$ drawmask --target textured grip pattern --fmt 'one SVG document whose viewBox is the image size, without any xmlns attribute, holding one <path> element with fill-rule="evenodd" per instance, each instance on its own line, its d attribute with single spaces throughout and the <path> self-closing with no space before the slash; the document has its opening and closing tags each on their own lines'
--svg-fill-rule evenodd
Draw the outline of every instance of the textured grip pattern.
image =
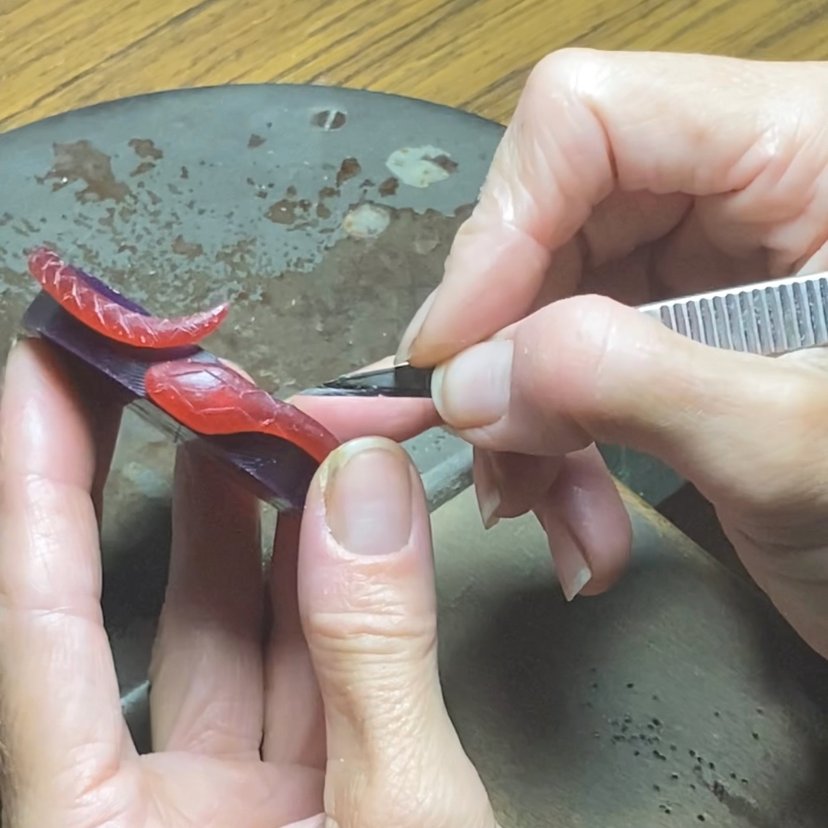
<svg viewBox="0 0 828 828">
<path fill-rule="evenodd" d="M 821 274 L 809 277 L 795 277 L 743 288 L 729 288 L 675 301 L 652 303 L 638 309 L 657 318 L 667 327 L 700 343 L 719 348 L 765 355 L 778 355 L 810 347 L 828 345 L 828 276 Z"/>
</svg>

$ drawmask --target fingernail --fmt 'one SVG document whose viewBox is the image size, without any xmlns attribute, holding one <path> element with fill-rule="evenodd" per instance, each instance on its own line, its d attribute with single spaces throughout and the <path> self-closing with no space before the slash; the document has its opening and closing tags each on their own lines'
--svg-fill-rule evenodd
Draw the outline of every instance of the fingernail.
<svg viewBox="0 0 828 828">
<path fill-rule="evenodd" d="M 555 515 L 546 517 L 543 521 L 543 525 L 546 532 L 558 579 L 565 598 L 570 603 L 584 588 L 592 580 L 592 572 L 588 563 L 577 540 L 569 528 L 561 519 Z"/>
<path fill-rule="evenodd" d="M 431 308 L 434 303 L 439 286 L 437 287 L 426 298 L 411 320 L 400 341 L 396 356 L 395 361 L 401 362 L 407 361 L 410 357 L 414 343 L 423 327 Z"/>
<path fill-rule="evenodd" d="M 494 340 L 472 346 L 435 370 L 432 380 L 432 398 L 439 414 L 447 423 L 457 429 L 466 429 L 484 426 L 494 423 L 505 415 L 510 404 L 513 354 L 513 342 L 509 340 Z"/>
<path fill-rule="evenodd" d="M 559 534 L 550 544 L 554 546 L 552 552 L 559 581 L 566 600 L 572 602 L 592 579 L 592 572 L 575 538 L 568 531 Z"/>
<path fill-rule="evenodd" d="M 486 453 L 475 451 L 474 458 L 473 475 L 478 506 L 483 524 L 486 530 L 493 528 L 500 520 L 498 513 L 502 500 L 495 476 L 490 456 Z"/>
<path fill-rule="evenodd" d="M 566 600 L 570 602 L 580 594 L 583 589 L 592 579 L 592 574 L 589 568 L 587 566 L 578 569 L 571 579 L 566 579 L 562 581 L 562 588 Z"/>
<path fill-rule="evenodd" d="M 370 556 L 391 554 L 400 550 L 409 542 L 412 526 L 412 490 L 410 474 L 410 462 L 404 450 L 392 441 L 376 438 L 362 438 L 345 444 L 332 453 L 326 462 L 326 473 L 322 482 L 328 528 L 339 545 L 352 554 Z"/>
</svg>

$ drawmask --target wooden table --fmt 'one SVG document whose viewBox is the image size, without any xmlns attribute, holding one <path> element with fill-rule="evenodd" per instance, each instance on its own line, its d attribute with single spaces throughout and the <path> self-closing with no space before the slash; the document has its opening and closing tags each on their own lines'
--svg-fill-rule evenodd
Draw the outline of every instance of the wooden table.
<svg viewBox="0 0 828 828">
<path fill-rule="evenodd" d="M 507 120 L 530 67 L 548 51 L 570 45 L 612 49 L 646 49 L 713 52 L 772 59 L 818 59 L 828 57 L 828 20 L 822 0 L 495 0 L 114 0 L 0 0 L 0 131 L 82 105 L 171 87 L 259 82 L 323 83 L 399 93 L 465 108 L 495 120 Z"/>
</svg>

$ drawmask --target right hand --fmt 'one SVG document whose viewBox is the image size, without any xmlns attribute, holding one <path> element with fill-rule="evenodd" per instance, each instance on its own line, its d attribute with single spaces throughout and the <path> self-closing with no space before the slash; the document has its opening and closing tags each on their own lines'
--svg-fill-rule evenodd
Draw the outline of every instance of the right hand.
<svg viewBox="0 0 828 828">
<path fill-rule="evenodd" d="M 694 483 L 711 501 L 746 568 L 803 637 L 823 655 L 828 655 L 828 383 L 824 350 L 777 359 L 715 350 L 683 338 L 615 300 L 632 303 L 828 267 L 828 64 L 760 63 L 694 55 L 630 54 L 568 50 L 548 56 L 533 73 L 497 152 L 479 203 L 455 239 L 442 282 L 412 322 L 400 351 L 417 365 L 436 365 L 434 402 L 443 421 L 476 447 L 475 476 L 485 521 L 534 510 L 546 528 L 566 594 L 603 592 L 621 575 L 628 557 L 630 529 L 615 488 L 592 442 L 618 443 L 658 456 Z"/>
</svg>

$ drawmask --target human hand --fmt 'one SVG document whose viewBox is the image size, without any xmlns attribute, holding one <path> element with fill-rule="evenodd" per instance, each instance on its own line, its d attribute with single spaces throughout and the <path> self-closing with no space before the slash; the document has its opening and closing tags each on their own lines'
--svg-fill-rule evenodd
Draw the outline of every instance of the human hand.
<svg viewBox="0 0 828 828">
<path fill-rule="evenodd" d="M 823 351 L 776 359 L 714 350 L 684 339 L 622 304 L 828 267 L 828 105 L 824 93 L 828 65 L 819 63 L 759 63 L 704 56 L 608 53 L 568 50 L 551 55 L 534 70 L 497 153 L 477 208 L 456 236 L 442 282 L 411 323 L 399 352 L 418 365 L 435 365 L 434 400 L 441 419 L 475 446 L 475 478 L 484 521 L 534 510 L 546 528 L 566 594 L 603 592 L 619 577 L 627 561 L 630 529 L 616 493 L 592 441 L 626 445 L 659 457 L 692 481 L 713 504 L 745 567 L 804 638 L 823 655 L 828 655 L 828 383 Z"/>
<path fill-rule="evenodd" d="M 222 477 L 206 459 L 186 449 L 179 452 L 175 480 L 172 556 L 166 597 L 151 670 L 152 754 L 138 756 L 122 716 L 116 676 L 100 607 L 101 573 L 98 533 L 102 491 L 118 427 L 119 411 L 70 385 L 58 357 L 42 342 L 25 342 L 14 347 L 6 372 L 0 419 L 0 733 L 3 824 L 21 828 L 237 828 L 375 828 L 390 826 L 496 828 L 487 796 L 448 719 L 437 674 L 435 599 L 428 517 L 420 481 L 400 447 L 381 439 L 357 440 L 334 452 L 314 479 L 303 519 L 280 519 L 270 573 L 262 575 L 256 501 Z M 328 408 L 330 426 L 343 437 L 356 426 Z M 370 430 L 386 419 L 378 406 L 360 425 Z"/>
</svg>

